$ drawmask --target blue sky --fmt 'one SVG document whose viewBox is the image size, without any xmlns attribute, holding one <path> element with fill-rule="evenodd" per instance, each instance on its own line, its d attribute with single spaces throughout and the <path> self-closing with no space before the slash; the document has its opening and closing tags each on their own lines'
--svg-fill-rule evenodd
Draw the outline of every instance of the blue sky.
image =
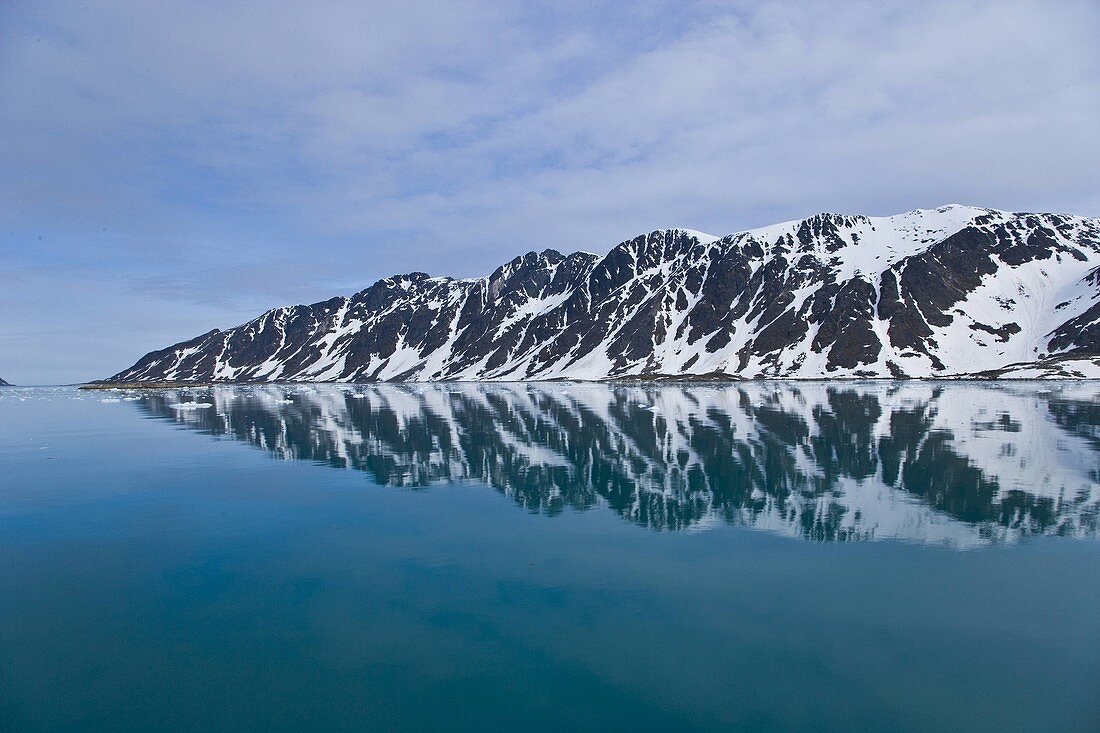
<svg viewBox="0 0 1100 733">
<path fill-rule="evenodd" d="M 819 3 L 467 3 L 27 2 L 0 2 L 0 350 L 0 377 L 23 384 L 69 382 L 105 377 L 146 353 L 213 328 L 233 326 L 271 307 L 353 293 L 385 275 L 416 270 L 459 276 L 483 275 L 518 253 L 545 248 L 602 252 L 637 233 L 676 225 L 721 234 L 825 210 L 880 215 L 956 202 L 1016 210 L 1051 210 L 1100 217 L 1100 2 Z"/>
</svg>

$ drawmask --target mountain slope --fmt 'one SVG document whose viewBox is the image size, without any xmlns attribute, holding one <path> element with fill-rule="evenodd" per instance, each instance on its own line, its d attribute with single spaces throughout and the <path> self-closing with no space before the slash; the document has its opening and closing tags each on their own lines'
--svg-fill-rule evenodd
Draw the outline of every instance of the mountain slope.
<svg viewBox="0 0 1100 733">
<path fill-rule="evenodd" d="M 0 379 L 0 386 L 11 386 L 10 383 L 7 382 L 1 378 Z"/>
<path fill-rule="evenodd" d="M 416 273 L 384 279 L 354 296 L 272 310 L 240 327 L 208 333 L 146 356 L 111 380 L 252 381 L 295 380 L 310 381 L 598 379 L 637 376 L 719 376 L 753 378 L 991 376 L 1100 376 L 1094 355 L 1100 354 L 1100 220 L 1053 214 L 1016 214 L 955 205 L 886 217 L 825 214 L 718 238 L 678 229 L 653 232 L 619 244 L 603 257 L 581 252 L 566 256 L 551 250 L 519 256 L 486 278 L 461 280 Z"/>
</svg>

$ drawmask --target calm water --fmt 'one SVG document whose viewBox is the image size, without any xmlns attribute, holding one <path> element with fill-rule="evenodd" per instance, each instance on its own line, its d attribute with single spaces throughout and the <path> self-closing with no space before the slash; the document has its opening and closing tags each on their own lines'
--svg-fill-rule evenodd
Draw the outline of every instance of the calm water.
<svg viewBox="0 0 1100 733">
<path fill-rule="evenodd" d="M 500 730 L 1097 731 L 1100 716 L 1100 385 L 779 385 L 656 387 L 546 385 L 231 388 L 129 395 L 61 389 L 0 390 L 0 730 Z"/>
</svg>

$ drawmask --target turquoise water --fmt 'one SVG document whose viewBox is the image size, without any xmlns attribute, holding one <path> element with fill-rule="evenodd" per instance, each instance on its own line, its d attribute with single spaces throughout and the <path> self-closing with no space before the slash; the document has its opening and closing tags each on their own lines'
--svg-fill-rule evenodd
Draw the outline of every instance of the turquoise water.
<svg viewBox="0 0 1100 733">
<path fill-rule="evenodd" d="M 811 384 L 678 387 L 584 385 L 243 387 L 130 395 L 58 388 L 0 390 L 0 730 L 495 730 L 1094 731 L 1100 729 L 1100 390 L 1088 384 L 871 384 L 836 387 Z"/>
</svg>

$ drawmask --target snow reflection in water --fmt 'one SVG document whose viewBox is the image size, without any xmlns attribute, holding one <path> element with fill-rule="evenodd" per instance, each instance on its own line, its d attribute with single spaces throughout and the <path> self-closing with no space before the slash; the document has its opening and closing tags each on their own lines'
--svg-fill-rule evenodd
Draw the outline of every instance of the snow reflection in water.
<svg viewBox="0 0 1100 733">
<path fill-rule="evenodd" d="M 724 522 L 819 541 L 895 539 L 960 547 L 1011 541 L 1034 534 L 1088 537 L 1098 536 L 1100 456 L 1100 402 L 1092 383 L 744 383 L 735 385 L 677 386 L 589 384 L 474 384 L 232 387 L 144 394 L 135 404 L 148 413 L 215 435 L 227 435 L 265 449 L 278 458 L 306 460 L 365 471 L 379 484 L 418 488 L 457 480 L 489 483 L 528 510 L 555 514 L 567 509 L 609 508 L 632 522 L 658 529 L 696 530 Z M 212 404 L 210 409 L 179 409 L 189 401 Z"/>
</svg>

